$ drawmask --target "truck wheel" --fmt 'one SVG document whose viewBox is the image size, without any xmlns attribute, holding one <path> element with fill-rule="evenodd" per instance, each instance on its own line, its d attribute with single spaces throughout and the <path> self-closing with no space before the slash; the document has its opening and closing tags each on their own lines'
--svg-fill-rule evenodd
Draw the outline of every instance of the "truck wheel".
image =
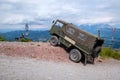
<svg viewBox="0 0 120 80">
<path fill-rule="evenodd" d="M 50 40 L 50 44 L 54 46 L 56 46 L 58 43 L 58 38 L 56 36 L 52 36 Z"/>
<path fill-rule="evenodd" d="M 77 63 L 81 60 L 82 56 L 79 50 L 75 49 L 72 49 L 70 52 L 69 57 L 71 61 L 72 59 L 72 61 Z"/>
</svg>

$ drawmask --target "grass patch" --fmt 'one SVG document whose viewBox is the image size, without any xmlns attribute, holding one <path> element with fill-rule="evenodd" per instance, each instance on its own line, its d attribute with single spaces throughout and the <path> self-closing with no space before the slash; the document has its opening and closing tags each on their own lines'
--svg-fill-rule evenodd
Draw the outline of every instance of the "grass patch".
<svg viewBox="0 0 120 80">
<path fill-rule="evenodd" d="M 21 42 L 31 42 L 31 39 L 27 38 L 23 38 L 22 37 Z"/>
<path fill-rule="evenodd" d="M 110 48 L 103 48 L 100 54 L 102 56 L 100 57 L 104 59 L 107 58 L 113 58 L 119 60 L 120 60 L 120 52 L 118 51 L 116 51 Z"/>
<path fill-rule="evenodd" d="M 6 40 L 0 33 L 0 41 L 6 41 Z"/>
</svg>

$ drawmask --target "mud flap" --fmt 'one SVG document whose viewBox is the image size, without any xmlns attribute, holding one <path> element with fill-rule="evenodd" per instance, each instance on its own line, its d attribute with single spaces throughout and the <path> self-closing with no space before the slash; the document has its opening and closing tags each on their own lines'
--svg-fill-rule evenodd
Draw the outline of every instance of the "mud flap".
<svg viewBox="0 0 120 80">
<path fill-rule="evenodd" d="M 84 66 L 86 66 L 87 62 L 88 59 L 86 54 L 84 55 L 85 57 L 84 62 Z"/>
<path fill-rule="evenodd" d="M 92 63 L 93 64 L 95 64 L 95 58 L 93 58 Z"/>
<path fill-rule="evenodd" d="M 95 63 L 95 58 L 91 56 L 89 58 L 87 54 L 83 55 L 85 56 L 84 63 L 84 67 L 86 65 L 88 61 L 93 64 Z"/>
</svg>

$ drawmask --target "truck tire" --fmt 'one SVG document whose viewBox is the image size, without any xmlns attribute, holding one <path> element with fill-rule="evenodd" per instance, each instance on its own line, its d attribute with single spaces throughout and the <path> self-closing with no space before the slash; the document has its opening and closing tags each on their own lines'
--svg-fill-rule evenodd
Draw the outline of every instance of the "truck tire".
<svg viewBox="0 0 120 80">
<path fill-rule="evenodd" d="M 82 57 L 82 55 L 78 49 L 73 49 L 70 51 L 69 58 L 70 60 L 76 63 L 80 62 L 80 61 Z"/>
<path fill-rule="evenodd" d="M 52 36 L 50 40 L 51 41 L 49 41 L 52 46 L 57 46 L 58 44 L 58 40 L 57 36 Z"/>
</svg>

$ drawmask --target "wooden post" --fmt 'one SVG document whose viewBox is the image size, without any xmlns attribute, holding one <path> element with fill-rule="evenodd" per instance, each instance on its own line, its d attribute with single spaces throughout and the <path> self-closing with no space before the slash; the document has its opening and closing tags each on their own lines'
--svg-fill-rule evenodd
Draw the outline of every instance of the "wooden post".
<svg viewBox="0 0 120 80">
<path fill-rule="evenodd" d="M 98 39 L 100 39 L 100 29 L 98 29 Z"/>
</svg>

